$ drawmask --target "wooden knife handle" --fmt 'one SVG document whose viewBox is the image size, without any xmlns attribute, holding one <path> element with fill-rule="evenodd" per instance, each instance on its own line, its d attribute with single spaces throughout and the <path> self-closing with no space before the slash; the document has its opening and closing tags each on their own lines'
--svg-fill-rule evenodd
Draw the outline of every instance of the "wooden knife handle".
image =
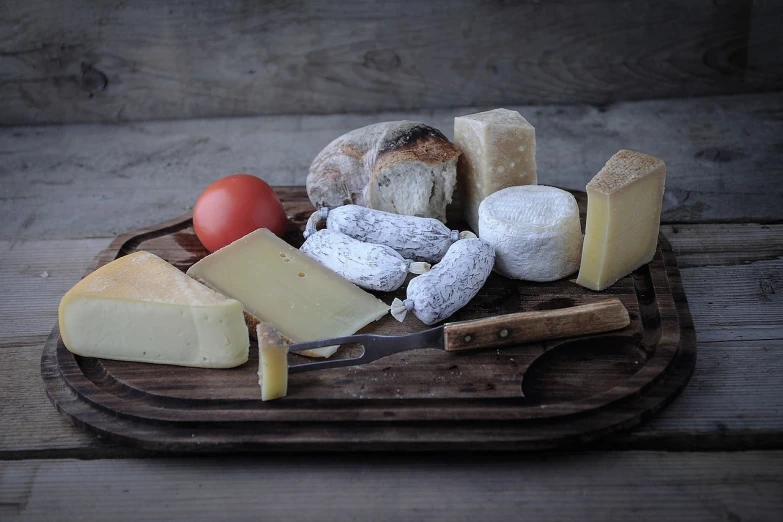
<svg viewBox="0 0 783 522">
<path fill-rule="evenodd" d="M 447 324 L 444 325 L 444 343 L 446 351 L 454 351 L 494 347 L 610 331 L 624 328 L 630 324 L 630 319 L 627 311 L 619 299 L 615 299 L 560 309 L 517 313 Z"/>
</svg>

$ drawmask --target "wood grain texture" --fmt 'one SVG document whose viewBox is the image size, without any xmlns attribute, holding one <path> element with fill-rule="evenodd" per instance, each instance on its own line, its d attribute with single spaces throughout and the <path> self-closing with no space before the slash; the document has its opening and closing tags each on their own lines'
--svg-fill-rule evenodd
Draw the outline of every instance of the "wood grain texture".
<svg viewBox="0 0 783 522">
<path fill-rule="evenodd" d="M 607 449 L 636 448 L 668 450 L 708 450 L 782 448 L 783 444 L 783 384 L 779 378 L 783 369 L 783 341 L 778 340 L 714 343 L 699 343 L 699 359 L 691 381 L 679 398 L 660 415 L 638 430 L 609 439 L 598 446 Z"/>
<path fill-rule="evenodd" d="M 725 341 L 700 342 L 699 359 L 693 378 L 681 397 L 651 422 L 625 436 L 610 439 L 608 448 L 721 449 L 762 447 L 779 448 L 783 422 L 783 388 L 778 377 L 783 373 L 783 336 L 774 323 L 783 306 L 779 286 L 772 286 L 773 292 L 761 293 L 765 273 L 783 274 L 783 258 L 779 249 L 783 242 L 783 226 L 777 225 L 667 225 L 661 229 L 671 239 L 683 268 L 681 272 L 699 337 L 729 335 Z M 0 280 L 5 298 L 0 300 L 0 394 L 11 399 L 0 402 L 0 458 L 65 455 L 88 457 L 126 455 L 128 450 L 109 446 L 69 425 L 52 407 L 39 384 L 40 350 L 55 319 L 59 299 L 80 277 L 95 254 L 109 244 L 109 239 L 54 241 L 0 241 Z M 743 295 L 724 295 L 720 290 L 728 283 L 748 289 Z M 732 271 L 713 270 L 713 284 L 702 283 L 704 270 L 728 265 Z M 766 331 L 759 331 L 756 321 L 765 321 Z M 42 280 L 39 275 L 46 269 L 53 275 Z M 732 330 L 719 328 L 728 320 Z M 24 324 L 24 329 L 14 330 L 14 324 Z M 20 293 L 14 292 L 17 287 L 27 289 Z M 760 272 L 759 264 L 768 265 Z"/>
<path fill-rule="evenodd" d="M 631 1 L 620 5 L 610 0 L 527 2 L 363 2 L 355 0 L 338 3 L 280 2 L 246 3 L 170 0 L 163 6 L 153 1 L 106 3 L 72 0 L 54 3 L 8 0 L 0 24 L 0 112 L 4 124 L 123 121 L 168 118 L 218 117 L 289 113 L 325 113 L 527 103 L 608 103 L 625 100 L 739 93 L 783 88 L 781 44 L 773 24 L 783 16 L 783 5 L 773 1 L 704 2 L 699 0 Z"/>
<path fill-rule="evenodd" d="M 777 521 L 783 506 L 783 453 L 776 451 L 731 453 L 599 452 L 528 455 L 419 455 L 291 456 L 240 457 L 125 460 L 32 460 L 21 462 L 0 462 L 0 518 L 9 522 L 39 520 L 54 521 L 92 519 L 95 513 L 110 512 L 116 522 L 158 519 L 177 521 L 205 520 L 376 521 L 400 521 L 465 522 L 479 520 L 560 520 L 599 521 L 614 520 L 741 521 Z"/>
<path fill-rule="evenodd" d="M 330 141 L 344 132 L 382 120 L 419 119 L 453 135 L 453 116 L 474 112 L 475 107 L 456 110 L 354 115 L 270 117 L 147 123 L 112 126 L 95 125 L 0 128 L 0 239 L 24 239 L 99 237 L 113 236 L 174 218 L 192 207 L 201 191 L 211 182 L 233 172 L 250 172 L 276 185 L 303 185 L 312 159 Z M 581 191 L 613 153 L 624 147 L 661 157 L 667 164 L 667 184 L 664 202 L 663 222 L 746 221 L 783 221 L 783 189 L 777 181 L 783 174 L 783 97 L 779 93 L 699 99 L 620 103 L 599 109 L 583 105 L 567 107 L 529 106 L 516 108 L 536 127 L 539 182 Z"/>
<path fill-rule="evenodd" d="M 618 448 L 670 448 L 691 449 L 703 447 L 722 449 L 759 446 L 778 447 L 783 426 L 783 389 L 777 377 L 783 372 L 783 334 L 769 327 L 776 339 L 749 341 L 757 331 L 754 321 L 761 317 L 771 324 L 783 303 L 778 297 L 781 293 L 748 293 L 742 300 L 743 306 L 735 306 L 737 295 L 725 296 L 719 290 L 729 281 L 752 289 L 762 287 L 757 266 L 759 262 L 770 262 L 773 273 L 782 273 L 783 265 L 779 245 L 783 245 L 783 226 L 777 225 L 669 225 L 661 228 L 670 237 L 682 266 L 683 280 L 695 318 L 697 333 L 700 340 L 729 319 L 733 325 L 731 333 L 736 340 L 699 343 L 700 357 L 691 383 L 676 402 L 649 423 L 628 435 L 616 438 Z M 68 425 L 51 406 L 39 384 L 32 388 L 27 383 L 38 378 L 41 348 L 56 317 L 60 297 L 81 275 L 92 257 L 108 244 L 109 239 L 93 240 L 0 242 L 0 272 L 6 296 L 19 296 L 12 291 L 21 285 L 38 284 L 43 269 L 66 278 L 56 287 L 44 285 L 22 297 L 0 300 L 0 336 L 4 363 L 0 367 L 0 389 L 12 400 L 0 402 L 0 454 L 4 458 L 58 454 L 86 456 L 123 454 L 116 448 L 112 448 Z M 713 285 L 703 285 L 704 292 L 692 294 L 691 284 L 701 285 L 702 269 L 725 265 L 733 266 L 732 273 L 716 272 Z M 29 320 L 24 331 L 6 335 L 17 321 Z M 59 262 L 64 272 L 51 272 Z M 30 309 L 18 309 L 28 302 Z"/>
<path fill-rule="evenodd" d="M 479 347 L 491 347 L 545 340 L 618 330 L 627 327 L 630 323 L 629 314 L 619 299 L 611 299 L 560 309 L 523 312 L 508 315 L 489 317 L 444 325 L 443 334 L 446 351 L 470 350 Z"/>
<path fill-rule="evenodd" d="M 4 399 L 0 403 L 0 458 L 23 458 L 28 455 L 57 458 L 64 454 L 73 457 L 116 456 L 134 454 L 126 447 L 106 442 L 75 427 L 62 417 L 47 399 L 40 376 L 39 364 L 34 364 L 35 359 L 40 359 L 41 342 L 33 336 L 27 345 L 16 342 L 11 346 L 4 342 L 0 346 L 0 380 L 0 393 Z"/>
<path fill-rule="evenodd" d="M 0 301 L 0 342 L 32 336 L 36 337 L 42 333 L 42 323 L 56 320 L 59 298 L 81 278 L 85 269 L 98 252 L 109 245 L 110 239 L 83 239 L 81 240 L 23 241 L 2 242 L 0 248 L 0 295 L 5 296 Z"/>
<path fill-rule="evenodd" d="M 696 340 L 675 257 L 667 240 L 660 236 L 654 260 L 599 295 L 565 280 L 542 284 L 513 281 L 493 274 L 473 300 L 449 319 L 455 322 L 523 311 L 550 310 L 577 304 L 593 304 L 614 295 L 626 327 L 602 336 L 588 336 L 572 331 L 569 341 L 556 340 L 473 352 L 468 358 L 435 350 L 410 351 L 357 367 L 293 375 L 286 400 L 263 405 L 256 384 L 257 352 L 253 349 L 248 364 L 227 371 L 140 364 L 76 357 L 65 348 L 56 327 L 45 346 L 40 367 L 48 397 L 65 416 L 88 431 L 143 449 L 178 451 L 302 451 L 323 450 L 420 451 L 455 449 L 509 450 L 571 447 L 636 425 L 660 411 L 687 384 L 695 364 Z M 184 271 L 207 253 L 192 231 L 192 220 L 186 217 L 120 236 L 94 261 L 97 268 L 138 249 L 152 252 Z M 284 239 L 295 247 L 301 244 L 304 225 L 314 210 L 302 186 L 283 190 L 285 212 L 292 216 Z M 400 323 L 387 316 L 362 331 L 396 335 L 420 331 L 427 327 L 414 319 Z M 542 312 L 537 322 L 555 327 L 556 312 Z M 405 291 L 375 294 L 387 303 Z M 584 217 L 586 194 L 574 193 Z"/>
<path fill-rule="evenodd" d="M 677 400 L 647 424 L 629 433 L 610 437 L 597 446 L 608 450 L 631 449 L 693 450 L 780 449 L 783 430 L 783 389 L 779 377 L 783 371 L 783 341 L 755 341 L 751 342 L 699 344 L 700 354 L 696 369 L 690 383 Z M 101 458 L 150 453 L 108 443 L 73 426 L 59 414 L 47 399 L 40 383 L 40 351 L 45 338 L 35 343 L 15 349 L 3 347 L 0 388 L 7 400 L 0 403 L 0 459 L 43 458 Z"/>
<path fill-rule="evenodd" d="M 64 421 L 54 408 L 44 409 L 45 394 L 40 377 L 40 371 L 33 362 L 39 355 L 48 328 L 44 325 L 57 320 L 57 309 L 61 296 L 78 281 L 96 254 L 108 246 L 110 239 L 0 242 L 0 349 L 0 398 L 0 446 L 3 451 L 13 448 L 21 449 L 35 447 L 42 449 L 46 455 L 55 455 L 62 449 L 108 447 Z M 121 454 L 126 450 L 118 448 L 114 453 Z"/>
<path fill-rule="evenodd" d="M 694 227 L 673 225 L 661 227 L 675 245 L 679 262 L 683 263 L 684 283 L 696 325 L 703 325 L 698 334 L 700 342 L 719 342 L 782 339 L 783 335 L 783 294 L 780 290 L 783 286 L 783 227 L 779 225 L 733 225 L 726 228 L 721 225 L 701 225 Z"/>
</svg>

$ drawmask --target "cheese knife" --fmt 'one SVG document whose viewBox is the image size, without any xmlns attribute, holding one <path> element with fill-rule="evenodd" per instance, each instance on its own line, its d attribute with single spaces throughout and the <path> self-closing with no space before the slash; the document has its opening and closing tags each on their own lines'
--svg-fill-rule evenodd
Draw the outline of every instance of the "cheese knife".
<svg viewBox="0 0 783 522">
<path fill-rule="evenodd" d="M 552 339 L 605 332 L 621 329 L 631 324 L 627 310 L 619 299 L 614 298 L 593 303 L 554 310 L 523 312 L 465 321 L 448 323 L 420 332 L 397 336 L 391 335 L 363 334 L 291 344 L 288 352 L 297 352 L 344 344 L 361 344 L 364 348 L 363 354 L 357 357 L 320 361 L 289 366 L 289 374 L 316 370 L 365 364 L 393 354 L 421 348 L 434 348 L 452 352 L 474 349 L 499 347 Z"/>
</svg>

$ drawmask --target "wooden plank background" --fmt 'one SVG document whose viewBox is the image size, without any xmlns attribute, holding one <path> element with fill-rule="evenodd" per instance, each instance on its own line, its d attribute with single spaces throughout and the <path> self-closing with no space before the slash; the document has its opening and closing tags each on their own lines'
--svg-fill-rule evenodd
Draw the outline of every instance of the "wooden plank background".
<svg viewBox="0 0 783 522">
<path fill-rule="evenodd" d="M 633 147 L 663 157 L 668 165 L 665 233 L 675 249 L 697 332 L 699 354 L 694 378 L 677 401 L 644 427 L 606 441 L 607 449 L 781 449 L 783 410 L 780 322 L 783 315 L 783 218 L 780 152 L 783 148 L 783 97 L 772 93 L 721 97 L 617 103 L 601 109 L 587 105 L 516 107 L 538 127 L 540 181 L 580 189 L 617 148 Z M 335 135 L 380 119 L 411 118 L 430 122 L 451 133 L 452 116 L 471 111 L 466 109 L 362 115 L 276 116 L 104 125 L 0 128 L 0 294 L 9 297 L 0 301 L 0 397 L 11 398 L 0 402 L 0 458 L 128 456 L 136 450 L 111 446 L 68 425 L 46 399 L 39 377 L 41 347 L 54 324 L 59 298 L 80 278 L 89 261 L 119 233 L 160 222 L 185 212 L 208 182 L 233 171 L 250 171 L 277 185 L 302 184 L 312 157 Z"/>
<path fill-rule="evenodd" d="M 108 513 L 113 522 L 148 520 L 187 521 L 202 520 L 356 522 L 393 522 L 404 520 L 438 522 L 509 521 L 521 520 L 606 521 L 614 520 L 717 521 L 778 521 L 783 507 L 782 483 L 783 451 L 719 453 L 604 452 L 510 455 L 378 455 L 286 455 L 118 460 L 36 460 L 0 462 L 0 518 L 6 521 L 30 521 L 91 520 Z"/>
<path fill-rule="evenodd" d="M 631 432 L 602 441 L 600 447 L 609 449 L 732 450 L 747 448 L 783 449 L 780 434 L 783 430 L 783 339 L 779 328 L 783 310 L 783 225 L 735 224 L 679 224 L 662 227 L 677 255 L 699 342 L 697 366 L 691 381 L 678 399 L 651 422 Z M 78 281 L 92 258 L 110 243 L 110 238 L 21 241 L 0 241 L 0 294 L 19 297 L 0 301 L 0 396 L 8 400 L 0 400 L 0 460 L 14 458 L 125 456 L 134 450 L 107 445 L 67 423 L 46 398 L 40 378 L 41 347 L 57 319 L 57 306 L 62 295 Z"/>
<path fill-rule="evenodd" d="M 139 0 L 126 2 L 5 0 L 0 6 L 0 124 L 96 122 L 292 113 L 333 113 L 525 104 L 574 103 L 607 104 L 615 101 L 738 93 L 783 88 L 783 44 L 779 34 L 783 3 L 776 0 L 652 0 L 444 1 L 378 1 L 311 2 L 303 1 L 241 2 L 202 0 Z"/>
<path fill-rule="evenodd" d="M 115 520 L 168 519 L 404 520 L 551 519 L 779 520 L 782 509 L 783 341 L 783 193 L 781 187 L 783 140 L 783 3 L 778 0 L 567 0 L 346 2 L 165 0 L 96 1 L 1 0 L 0 5 L 0 127 L 0 148 L 0 327 L 0 520 L 74 520 L 111 512 Z M 600 442 L 593 451 L 527 455 L 304 455 L 168 458 L 106 443 L 68 424 L 47 400 L 40 381 L 40 350 L 55 321 L 58 301 L 113 235 L 180 215 L 210 181 L 232 172 L 249 171 L 279 185 L 302 184 L 313 156 L 337 134 L 377 121 L 405 118 L 427 121 L 451 135 L 453 116 L 499 106 L 519 109 L 538 129 L 541 182 L 580 189 L 617 148 L 634 148 L 662 157 L 669 166 L 663 230 L 676 250 L 699 341 L 697 366 L 690 384 L 673 404 L 641 428 Z M 36 124 L 73 122 L 123 124 L 40 127 Z M 188 121 L 143 123 L 151 119 L 184 119 Z"/>
<path fill-rule="evenodd" d="M 344 132 L 378 121 L 410 118 L 427 122 L 452 135 L 454 116 L 473 112 L 473 108 L 411 112 L 399 112 L 368 115 L 276 116 L 122 124 L 0 128 L 0 238 L 23 239 L 94 237 L 112 236 L 174 218 L 188 210 L 207 184 L 229 173 L 246 172 L 257 175 L 274 185 L 303 185 L 312 159 L 330 141 Z M 783 218 L 780 154 L 783 149 L 783 96 L 772 93 L 721 97 L 617 103 L 601 109 L 590 106 L 514 106 L 536 126 L 539 183 L 580 190 L 618 149 L 629 148 L 658 156 L 668 164 L 663 222 L 780 222 Z"/>
</svg>

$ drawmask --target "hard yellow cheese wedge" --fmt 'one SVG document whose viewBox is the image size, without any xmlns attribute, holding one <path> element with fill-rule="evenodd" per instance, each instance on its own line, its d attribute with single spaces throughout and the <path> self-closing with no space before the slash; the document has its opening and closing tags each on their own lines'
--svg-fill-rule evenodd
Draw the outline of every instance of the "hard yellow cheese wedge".
<svg viewBox="0 0 783 522">
<path fill-rule="evenodd" d="M 266 323 L 260 323 L 256 326 L 259 349 L 259 384 L 262 390 L 262 401 L 266 401 L 281 398 L 287 396 L 288 378 L 288 364 L 287 360 L 288 344 L 275 328 Z"/>
<path fill-rule="evenodd" d="M 162 259 L 148 252 L 141 251 L 117 259 L 88 275 L 64 296 L 59 306 L 59 327 L 64 344 L 71 352 L 84 356 L 131 361 L 211 368 L 227 368 L 241 365 L 248 360 L 249 337 L 240 302 L 225 297 L 193 280 Z"/>
<path fill-rule="evenodd" d="M 254 330 L 259 321 L 270 323 L 282 334 L 296 342 L 351 335 L 366 325 L 384 316 L 390 307 L 330 270 L 265 229 L 259 229 L 204 258 L 192 266 L 187 274 L 217 291 L 240 301 L 244 306 L 248 322 Z M 338 347 L 328 347 L 301 353 L 312 356 L 329 357 Z"/>
<path fill-rule="evenodd" d="M 622 277 L 652 260 L 656 250 L 666 170 L 664 162 L 657 158 L 629 150 L 621 150 L 613 156 L 587 186 L 588 202 L 586 228 L 580 268 L 577 283 L 593 290 L 602 290 L 610 286 Z"/>
</svg>

